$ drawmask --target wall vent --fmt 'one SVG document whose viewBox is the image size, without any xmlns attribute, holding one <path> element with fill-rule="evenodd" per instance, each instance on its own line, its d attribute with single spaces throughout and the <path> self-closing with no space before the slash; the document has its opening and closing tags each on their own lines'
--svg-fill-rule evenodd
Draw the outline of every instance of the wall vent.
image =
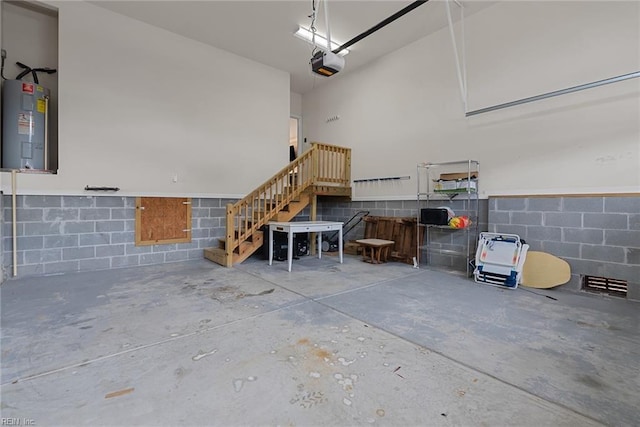
<svg viewBox="0 0 640 427">
<path fill-rule="evenodd" d="M 584 275 L 582 282 L 582 289 L 593 292 L 604 293 L 616 296 L 627 297 L 627 281 L 610 278 Z"/>
</svg>

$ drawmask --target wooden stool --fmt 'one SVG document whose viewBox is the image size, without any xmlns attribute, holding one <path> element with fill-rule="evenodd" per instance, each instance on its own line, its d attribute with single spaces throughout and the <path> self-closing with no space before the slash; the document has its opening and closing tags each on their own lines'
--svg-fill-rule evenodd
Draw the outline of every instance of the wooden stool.
<svg viewBox="0 0 640 427">
<path fill-rule="evenodd" d="M 373 238 L 374 239 L 361 239 L 356 241 L 362 248 L 363 257 L 363 261 L 372 263 L 373 264 L 379 264 L 387 261 L 389 250 L 389 248 L 395 244 L 395 242 L 390 240 L 377 239 Z M 367 249 L 371 250 L 370 251 L 370 259 L 367 259 Z"/>
</svg>

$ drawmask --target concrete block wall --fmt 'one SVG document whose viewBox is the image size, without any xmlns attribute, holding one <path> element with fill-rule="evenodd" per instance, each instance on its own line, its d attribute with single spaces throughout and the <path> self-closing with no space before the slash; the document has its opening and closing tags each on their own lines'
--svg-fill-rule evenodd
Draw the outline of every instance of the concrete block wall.
<svg viewBox="0 0 640 427">
<path fill-rule="evenodd" d="M 96 270 L 172 262 L 203 258 L 202 248 L 217 245 L 216 239 L 225 235 L 225 203 L 236 201 L 225 199 L 192 199 L 192 242 L 187 243 L 145 246 L 135 246 L 135 198 L 114 196 L 51 196 L 30 195 L 17 197 L 18 276 L 37 275 Z M 2 263 L 4 278 L 10 277 L 12 268 L 12 225 L 11 196 L 3 196 Z"/>
<path fill-rule="evenodd" d="M 318 212 L 322 220 L 347 222 L 353 215 L 360 211 L 369 211 L 370 216 L 407 217 L 417 217 L 418 205 L 416 200 L 388 201 L 371 201 L 351 202 L 338 200 L 322 199 Z M 431 244 L 442 249 L 462 250 L 466 247 L 467 239 L 467 234 L 461 230 L 436 229 L 432 227 L 429 232 Z M 463 257 L 438 254 L 432 254 L 428 260 L 431 266 L 462 271 L 466 271 L 466 261 Z M 430 207 L 449 206 L 458 215 L 469 215 L 469 202 L 465 200 L 434 200 L 428 205 L 424 202 L 420 202 L 420 208 Z M 487 231 L 488 200 L 479 200 L 479 213 L 478 231 Z M 365 224 L 362 222 L 345 236 L 345 241 L 360 239 L 364 237 Z M 474 254 L 477 236 L 469 236 L 473 246 L 471 250 Z M 426 263 L 426 254 L 421 254 L 421 264 Z"/>
<path fill-rule="evenodd" d="M 192 199 L 192 243 L 145 246 L 135 247 L 135 198 L 115 196 L 34 196 L 17 196 L 18 276 L 41 275 L 155 264 L 203 258 L 202 248 L 217 245 L 217 239 L 225 236 L 225 204 L 236 200 L 220 199 Z M 532 249 L 548 252 L 567 260 L 572 268 L 572 281 L 564 287 L 579 291 L 583 274 L 627 280 L 629 287 L 628 299 L 640 300 L 640 197 L 600 197 L 538 197 L 494 198 L 480 201 L 479 231 L 515 233 L 525 239 Z M 345 201 L 341 199 L 322 198 L 319 202 L 318 219 L 346 222 L 359 211 L 367 211 L 374 216 L 416 217 L 418 210 L 416 200 L 386 201 Z M 3 225 L 0 230 L 3 247 L 0 258 L 4 278 L 10 277 L 12 268 L 11 196 L 5 195 L 0 198 Z M 464 232 L 436 229 L 431 242 L 446 248 L 459 248 Z M 465 270 L 464 260 L 457 257 L 433 256 L 430 260 L 433 266 Z M 364 223 L 362 222 L 345 236 L 345 241 L 364 237 Z M 468 207 L 462 201 L 454 201 L 448 205 L 458 214 L 465 214 Z M 308 218 L 308 208 L 300 214 Z M 435 201 L 435 207 L 443 204 Z"/>
<path fill-rule="evenodd" d="M 523 197 L 493 198 L 489 199 L 489 232 L 516 233 L 529 244 L 532 250 L 547 252 L 564 259 L 572 266 L 572 280 L 563 287 L 575 290 L 581 289 L 581 279 L 584 274 L 628 281 L 628 299 L 640 300 L 640 196 L 585 196 L 583 197 Z"/>
<path fill-rule="evenodd" d="M 373 216 L 415 217 L 417 210 L 416 200 L 392 201 L 346 201 L 340 198 L 323 198 L 319 199 L 318 214 L 319 219 L 327 221 L 340 221 L 345 223 L 358 212 L 363 211 L 368 212 L 368 215 Z M 344 236 L 345 241 L 360 239 L 364 238 L 365 223 L 363 220 Z"/>
</svg>

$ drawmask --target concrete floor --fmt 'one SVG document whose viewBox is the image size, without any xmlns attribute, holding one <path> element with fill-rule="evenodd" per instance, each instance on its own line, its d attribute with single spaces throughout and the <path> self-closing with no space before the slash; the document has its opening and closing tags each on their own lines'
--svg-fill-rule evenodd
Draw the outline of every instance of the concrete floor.
<svg viewBox="0 0 640 427">
<path fill-rule="evenodd" d="M 639 425 L 640 367 L 639 304 L 618 299 L 556 291 L 507 290 L 484 285 L 453 275 L 396 263 L 370 265 L 348 255 L 342 265 L 333 256 L 307 257 L 295 261 L 290 274 L 283 263 L 252 259 L 230 270 L 205 261 L 99 272 L 10 280 L 1 286 L 1 416 L 36 425 L 271 425 L 276 426 L 411 425 L 536 426 Z"/>
</svg>

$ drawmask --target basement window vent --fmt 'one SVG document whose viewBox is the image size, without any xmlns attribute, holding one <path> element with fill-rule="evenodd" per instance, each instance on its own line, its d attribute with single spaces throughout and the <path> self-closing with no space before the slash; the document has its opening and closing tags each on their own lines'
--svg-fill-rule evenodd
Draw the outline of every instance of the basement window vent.
<svg viewBox="0 0 640 427">
<path fill-rule="evenodd" d="M 583 275 L 582 289 L 593 292 L 606 293 L 614 296 L 627 297 L 627 281 L 603 277 Z"/>
</svg>

